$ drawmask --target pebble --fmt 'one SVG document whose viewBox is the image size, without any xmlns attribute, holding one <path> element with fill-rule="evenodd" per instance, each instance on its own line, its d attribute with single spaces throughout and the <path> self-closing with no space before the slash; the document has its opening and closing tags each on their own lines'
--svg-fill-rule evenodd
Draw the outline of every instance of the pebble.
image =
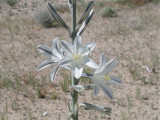
<svg viewBox="0 0 160 120">
<path fill-rule="evenodd" d="M 48 115 L 48 112 L 44 112 L 43 115 L 44 117 Z"/>
<path fill-rule="evenodd" d="M 149 97 L 145 96 L 143 96 L 144 101 L 145 100 L 149 100 Z"/>
<path fill-rule="evenodd" d="M 62 110 L 62 108 L 58 108 L 58 110 Z"/>
<path fill-rule="evenodd" d="M 27 3 L 24 3 L 22 6 L 22 8 L 27 8 Z"/>
</svg>

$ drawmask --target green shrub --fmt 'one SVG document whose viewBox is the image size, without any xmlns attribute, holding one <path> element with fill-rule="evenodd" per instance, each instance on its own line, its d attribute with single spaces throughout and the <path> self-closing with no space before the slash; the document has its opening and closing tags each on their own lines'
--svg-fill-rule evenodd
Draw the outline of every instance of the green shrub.
<svg viewBox="0 0 160 120">
<path fill-rule="evenodd" d="M 8 5 L 13 6 L 16 4 L 17 4 L 18 0 L 4 0 L 4 3 L 5 1 Z"/>
<path fill-rule="evenodd" d="M 118 0 L 118 2 L 122 4 L 126 4 L 136 6 L 141 6 L 147 3 L 152 2 L 156 3 L 160 2 L 160 0 Z"/>
<path fill-rule="evenodd" d="M 51 27 L 58 27 L 59 25 L 50 14 L 47 8 L 42 8 L 44 9 L 39 9 L 35 12 L 34 17 L 35 15 L 35 22 L 42 25 L 43 26 L 48 28 Z"/>
<path fill-rule="evenodd" d="M 63 92 L 68 92 L 69 90 L 68 89 L 71 83 L 70 76 L 66 74 L 63 74 L 63 80 L 60 84 L 61 87 Z"/>
<path fill-rule="evenodd" d="M 117 13 L 117 9 L 109 7 L 105 7 L 107 8 L 103 8 L 105 9 L 103 10 L 101 15 L 103 16 L 101 17 L 117 17 L 118 16 Z"/>
</svg>

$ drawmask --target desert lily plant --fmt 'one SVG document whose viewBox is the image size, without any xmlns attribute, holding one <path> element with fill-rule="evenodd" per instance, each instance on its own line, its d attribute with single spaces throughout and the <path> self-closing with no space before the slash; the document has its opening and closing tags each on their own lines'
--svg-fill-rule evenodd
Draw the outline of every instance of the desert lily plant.
<svg viewBox="0 0 160 120">
<path fill-rule="evenodd" d="M 70 90 L 72 99 L 69 106 L 70 113 L 68 115 L 67 120 L 78 120 L 78 108 L 83 107 L 87 110 L 94 110 L 100 112 L 104 114 L 110 114 L 111 112 L 111 108 L 106 107 L 99 105 L 93 105 L 85 102 L 81 103 L 78 104 L 78 93 L 83 92 L 87 90 L 94 89 L 94 95 L 97 95 L 101 89 L 105 94 L 105 95 L 111 99 L 115 98 L 114 97 L 112 89 L 111 90 L 110 85 L 114 84 L 118 84 L 122 81 L 116 77 L 113 76 L 108 74 L 116 65 L 117 63 L 117 59 L 115 58 L 107 62 L 105 54 L 102 54 L 100 58 L 100 62 L 98 66 L 94 60 L 92 60 L 89 56 L 96 45 L 95 42 L 91 42 L 84 45 L 82 45 L 81 35 L 87 26 L 90 21 L 92 17 L 94 12 L 93 7 L 94 1 L 90 1 L 90 2 L 86 8 L 82 16 L 78 22 L 76 20 L 76 0 L 68 0 L 68 2 L 72 17 L 72 29 L 69 27 L 55 10 L 53 6 L 49 3 L 48 2 L 46 3 L 51 15 L 52 15 L 55 20 L 64 28 L 68 31 L 70 37 L 72 42 L 71 43 L 63 40 L 63 41 L 58 40 L 58 38 L 53 39 L 52 46 L 53 47 L 49 47 L 44 45 L 40 45 L 39 44 L 38 49 L 42 54 L 46 55 L 49 59 L 43 62 L 38 66 L 37 71 L 41 70 L 49 66 L 53 66 L 53 68 L 50 74 L 51 81 L 54 82 L 57 71 L 61 68 L 63 68 L 71 71 L 72 75 L 71 74 L 72 81 L 70 86 Z M 92 80 L 94 84 L 79 85 L 80 77 L 84 77 Z M 92 69 L 92 73 L 85 73 L 84 70 L 85 67 L 88 67 Z"/>
</svg>

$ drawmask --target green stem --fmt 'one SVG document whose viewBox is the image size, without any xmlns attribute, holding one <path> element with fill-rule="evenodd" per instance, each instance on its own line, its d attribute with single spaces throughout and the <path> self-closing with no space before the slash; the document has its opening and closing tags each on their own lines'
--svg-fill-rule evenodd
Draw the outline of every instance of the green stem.
<svg viewBox="0 0 160 120">
<path fill-rule="evenodd" d="M 76 0 L 73 0 L 72 4 L 73 2 L 72 15 L 72 43 L 73 43 L 76 36 Z"/>
<path fill-rule="evenodd" d="M 72 106 L 71 111 L 73 116 L 72 117 L 73 120 L 78 120 L 78 109 L 74 109 L 77 108 L 76 104 L 77 106 L 78 96 L 78 92 L 74 90 L 71 94 L 72 98 L 72 104 L 71 108 Z M 73 0 L 72 2 L 73 6 L 72 13 L 72 45 L 76 36 L 76 0 Z M 72 85 L 78 85 L 78 81 L 74 76 L 72 71 L 72 73 Z"/>
</svg>

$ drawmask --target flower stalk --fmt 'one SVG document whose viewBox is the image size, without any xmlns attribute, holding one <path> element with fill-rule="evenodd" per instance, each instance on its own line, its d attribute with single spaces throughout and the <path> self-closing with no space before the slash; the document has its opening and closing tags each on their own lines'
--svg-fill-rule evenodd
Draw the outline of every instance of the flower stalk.
<svg viewBox="0 0 160 120">
<path fill-rule="evenodd" d="M 78 120 L 78 109 L 74 109 L 77 108 L 76 105 L 78 101 L 78 92 L 74 90 L 71 92 L 72 99 L 72 103 L 70 104 L 72 104 L 70 110 L 71 108 L 72 115 L 72 119 L 74 120 Z M 72 16 L 72 44 L 73 44 L 76 37 L 76 0 L 73 0 L 72 3 L 72 8 L 71 12 Z M 78 85 L 78 81 L 80 81 L 74 77 L 74 74 L 73 71 L 71 77 L 72 81 L 71 85 Z"/>
</svg>

